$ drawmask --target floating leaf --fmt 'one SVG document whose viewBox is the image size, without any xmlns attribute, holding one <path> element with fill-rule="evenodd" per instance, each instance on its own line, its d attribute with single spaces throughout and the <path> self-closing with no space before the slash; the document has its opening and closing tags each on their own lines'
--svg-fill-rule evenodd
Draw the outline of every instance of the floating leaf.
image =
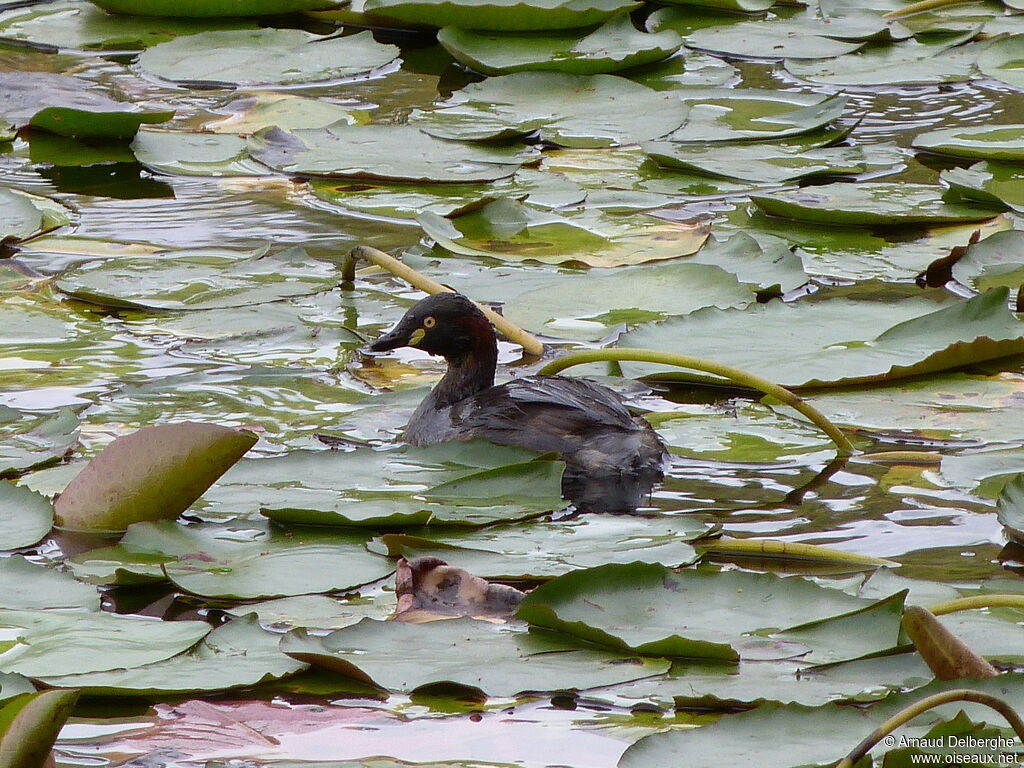
<svg viewBox="0 0 1024 768">
<path fill-rule="evenodd" d="M 1024 171 L 1014 165 L 993 161 L 983 161 L 968 168 L 954 168 L 941 171 L 940 178 L 956 193 L 966 199 L 1000 207 L 1005 207 L 1024 213 Z"/>
<path fill-rule="evenodd" d="M 46 466 L 59 462 L 78 442 L 79 419 L 71 409 L 62 409 L 56 415 L 26 419 L 26 414 L 0 406 L 0 461 L 0 477 L 10 476 L 21 472 Z"/>
<path fill-rule="evenodd" d="M 707 309 L 661 323 L 642 326 L 621 337 L 620 344 L 708 357 L 765 376 L 783 385 L 792 387 L 889 380 L 961 367 L 970 362 L 1024 353 L 1024 326 L 1007 308 L 1007 289 L 994 289 L 986 294 L 933 311 L 930 302 L 907 300 L 894 304 L 836 299 L 827 302 L 786 304 L 775 302 L 741 311 Z M 624 362 L 621 367 L 627 376 L 645 375 L 659 369 L 655 366 Z M 850 328 L 850 316 L 858 317 L 857 330 Z M 673 378 L 688 378 L 679 374 L 667 374 Z"/>
<path fill-rule="evenodd" d="M 492 181 L 511 176 L 523 161 L 513 150 L 495 147 L 468 147 L 434 138 L 411 126 L 387 125 L 357 126 L 337 123 L 322 130 L 302 130 L 289 133 L 273 128 L 259 132 L 249 139 L 250 152 L 256 159 L 277 170 L 287 173 L 318 176 L 433 182 L 471 182 Z"/>
<path fill-rule="evenodd" d="M 799 578 L 781 579 L 774 575 L 739 572 L 685 571 L 673 572 L 663 566 L 637 563 L 608 565 L 573 572 L 557 578 L 532 591 L 521 604 L 517 615 L 534 625 L 572 634 L 592 643 L 643 654 L 736 661 L 746 633 L 823 619 L 867 607 L 869 603 Z"/>
<path fill-rule="evenodd" d="M 294 13 L 300 11 L 317 10 L 334 6 L 333 0 L 187 0 L 183 1 L 179 0 L 90 0 L 98 6 L 111 13 L 149 16 L 190 18 L 259 16 Z"/>
<path fill-rule="evenodd" d="M 322 637 L 309 636 L 303 629 L 291 632 L 281 640 L 281 649 L 293 657 L 383 689 L 400 692 L 411 692 L 439 682 L 481 691 L 490 696 L 511 696 L 524 691 L 549 691 L 580 690 L 643 678 L 663 672 L 669 666 L 663 661 L 624 656 L 603 651 L 567 649 L 543 638 L 483 621 L 461 619 L 420 624 L 366 620 Z"/>
<path fill-rule="evenodd" d="M 630 73 L 630 79 L 658 91 L 675 89 L 681 86 L 694 87 L 712 87 L 719 86 L 738 80 L 738 70 L 731 65 L 713 56 L 688 51 L 685 55 L 677 54 L 661 62 Z M 652 25 L 650 21 L 660 14 L 671 9 L 660 9 L 648 17 L 648 28 L 652 31 L 660 31 L 659 27 Z M 689 16 L 689 11 L 676 10 Z"/>
<path fill-rule="evenodd" d="M 670 31 L 649 34 L 638 31 L 633 25 L 627 12 L 611 19 L 594 31 L 582 36 L 577 31 L 524 35 L 479 32 L 457 27 L 446 27 L 438 33 L 438 42 L 458 61 L 476 71 L 491 75 L 497 75 L 529 70 L 552 70 L 581 75 L 601 74 L 660 61 L 677 50 L 682 42 L 678 35 Z"/>
<path fill-rule="evenodd" d="M 542 525 L 524 524 L 466 532 L 447 531 L 428 538 L 406 534 L 385 534 L 379 542 L 389 556 L 409 558 L 431 556 L 488 579 L 525 580 L 554 577 L 574 569 L 594 567 L 606 563 L 649 562 L 674 567 L 691 562 L 696 557 L 691 542 L 707 532 L 706 526 L 685 519 L 636 519 L 614 516 L 589 516 L 579 519 Z M 379 545 L 375 542 L 370 548 L 376 552 Z"/>
<path fill-rule="evenodd" d="M 130 103 L 116 100 L 96 91 L 91 82 L 78 77 L 42 72 L 0 73 L 0 113 L 18 125 L 28 125 L 60 135 L 103 140 L 128 139 L 135 135 L 141 124 L 167 122 L 174 114 L 173 110 L 144 109 Z"/>
<path fill-rule="evenodd" d="M 200 310 L 229 307 L 241 307 L 326 291 L 338 283 L 335 269 L 331 264 L 311 260 L 303 248 L 293 248 L 268 256 L 265 247 L 242 253 L 216 249 L 200 249 L 166 252 L 157 258 L 143 259 L 129 257 L 92 261 L 65 271 L 58 283 L 60 290 L 78 299 L 105 306 L 123 309 Z"/>
<path fill-rule="evenodd" d="M 1003 124 L 941 129 L 916 135 L 912 143 L 913 147 L 933 153 L 958 157 L 1019 162 L 1024 159 L 1024 124 Z"/>
<path fill-rule="evenodd" d="M 785 293 L 804 284 L 809 280 L 802 261 L 786 241 L 776 237 L 759 233 L 756 238 L 743 231 L 721 240 L 711 237 L 698 252 L 687 258 L 686 262 L 715 265 L 735 275 L 740 282 L 756 290 L 769 292 L 780 291 Z"/>
<path fill-rule="evenodd" d="M 0 242 L 20 241 L 67 224 L 71 218 L 71 212 L 58 202 L 49 199 L 6 187 L 0 187 Z"/>
<path fill-rule="evenodd" d="M 810 133 L 836 120 L 842 115 L 848 97 L 842 95 L 830 96 L 824 94 L 745 89 L 712 88 L 708 89 L 686 89 L 674 95 L 689 108 L 685 124 L 665 137 L 670 142 L 714 142 L 759 139 L 778 139 Z"/>
<path fill-rule="evenodd" d="M 301 30 L 267 28 L 255 30 L 210 31 L 176 38 L 147 49 L 139 56 L 138 63 L 145 72 L 169 80 L 185 84 L 264 85 L 294 85 L 335 79 L 367 72 L 391 62 L 398 54 L 397 47 L 376 42 L 369 30 L 343 37 L 321 37 Z"/>
<path fill-rule="evenodd" d="M 320 595 L 300 595 L 254 603 L 246 603 L 225 611 L 236 618 L 252 612 L 258 616 L 260 624 L 277 629 L 282 628 L 302 627 L 324 629 L 338 629 L 355 624 L 364 618 L 386 619 L 394 612 L 394 602 L 379 594 L 369 597 L 350 595 L 343 598 Z"/>
<path fill-rule="evenodd" d="M 883 149 L 875 145 L 869 152 L 860 147 L 830 147 L 810 150 L 782 145 L 758 144 L 730 146 L 726 153 L 718 146 L 709 147 L 676 142 L 646 142 L 643 146 L 645 152 L 662 166 L 723 178 L 777 184 L 820 176 L 854 175 L 884 168 L 890 168 L 899 162 L 898 150 L 892 145 Z"/>
<path fill-rule="evenodd" d="M 1024 233 L 1016 230 L 1007 230 L 992 235 L 968 246 L 966 253 L 952 268 L 952 275 L 958 282 L 979 291 L 986 291 L 1003 286 L 1015 292 L 1024 282 Z"/>
<path fill-rule="evenodd" d="M 53 687 L 78 689 L 90 696 L 118 697 L 129 696 L 164 696 L 220 691 L 256 685 L 280 679 L 300 672 L 308 666 L 283 654 L 278 648 L 281 635 L 261 629 L 257 618 L 250 614 L 214 629 L 193 649 L 184 654 L 149 664 L 122 669 L 63 675 L 49 675 L 44 678 L 46 684 Z"/>
<path fill-rule="evenodd" d="M 200 27 L 196 21 L 181 21 L 169 18 L 152 19 L 141 17 L 131 10 L 125 15 L 112 15 L 98 9 L 93 3 L 82 0 L 51 0 L 51 1 L 8 10 L 0 15 L 0 37 L 26 42 L 46 49 L 74 49 L 86 51 L 133 51 L 172 39 L 176 36 L 193 34 L 201 30 L 254 28 L 254 23 L 236 19 L 204 22 Z"/>
<path fill-rule="evenodd" d="M 6 704 L 0 711 L 0 755 L 4 760 L 4 768 L 31 768 L 53 764 L 51 748 L 64 724 L 71 715 L 79 696 L 77 691 L 47 691 L 23 695 Z"/>
<path fill-rule="evenodd" d="M 762 58 L 784 58 L 807 59 L 836 57 L 856 51 L 864 45 L 864 39 L 838 39 L 828 33 L 841 30 L 841 21 L 810 19 L 771 19 L 758 19 L 719 26 L 711 26 L 691 31 L 685 37 L 687 47 L 732 56 Z M 886 28 L 883 20 L 877 16 L 879 30 Z"/>
<path fill-rule="evenodd" d="M 1024 448 L 1015 446 L 1011 448 L 986 449 L 943 457 L 940 469 L 941 479 L 955 487 L 971 491 L 981 497 L 996 498 L 1008 482 L 1017 475 L 1024 472 Z"/>
<path fill-rule="evenodd" d="M 256 436 L 250 432 L 212 425 L 187 422 L 147 427 L 117 439 L 98 454 L 61 494 L 55 505 L 55 519 L 58 525 L 73 529 L 102 530 L 123 530 L 134 522 L 175 517 L 187 508 L 256 442 Z"/>
<path fill-rule="evenodd" d="M 0 580 L 5 586 L 0 598 L 0 609 L 78 609 L 96 611 L 100 608 L 99 593 L 93 585 L 81 583 L 65 573 L 40 565 L 35 565 L 18 555 L 0 559 Z"/>
<path fill-rule="evenodd" d="M 267 175 L 272 171 L 248 157 L 248 142 L 242 137 L 226 134 L 211 134 L 174 131 L 140 130 L 133 140 L 131 147 L 138 161 L 151 170 L 161 173 L 194 176 L 256 176 Z"/>
<path fill-rule="evenodd" d="M 669 93 L 659 93 L 636 83 L 610 75 L 576 75 L 552 72 L 520 72 L 475 83 L 455 92 L 449 100 L 428 111 L 414 110 L 409 121 L 434 136 L 467 141 L 480 141 L 518 137 L 537 132 L 542 141 L 569 147 L 600 147 L 634 143 L 660 137 L 679 127 L 687 113 L 677 97 Z"/>
<path fill-rule="evenodd" d="M 0 610 L 0 625 L 11 642 L 0 645 L 0 671 L 15 672 L 33 678 L 135 667 L 168 658 L 191 647 L 211 630 L 210 625 L 199 621 L 164 621 L 100 612 L 73 612 L 13 610 Z"/>
<path fill-rule="evenodd" d="M 543 287 L 526 291 L 507 303 L 502 313 L 512 321 L 535 332 L 557 337 L 596 341 L 608 335 L 614 326 L 663 319 L 670 315 L 683 315 L 703 307 L 744 307 L 755 299 L 754 295 L 725 270 L 708 264 L 692 264 L 688 258 L 685 262 L 622 268 L 607 272 L 552 274 Z"/>
<path fill-rule="evenodd" d="M 1019 90 L 1024 89 L 1024 74 L 1021 70 L 1021 62 L 1024 57 L 1024 34 L 1012 34 L 995 40 L 978 55 L 977 64 L 978 70 L 983 74 L 1001 81 Z"/>
<path fill-rule="evenodd" d="M 751 199 L 761 210 L 770 215 L 804 221 L 857 226 L 899 226 L 911 224 L 929 224 L 987 220 L 993 218 L 993 211 L 987 208 L 942 201 L 942 187 L 922 184 L 902 183 L 835 183 L 796 190 L 751 195 Z"/>
<path fill-rule="evenodd" d="M 508 31 L 523 31 L 582 27 L 600 23 L 626 10 L 630 10 L 639 5 L 631 0 L 532 0 L 528 3 L 520 0 L 366 0 L 363 6 L 365 13 L 399 20 L 408 23 L 437 27 L 458 26 L 473 29 Z"/>
<path fill-rule="evenodd" d="M 500 199 L 480 209 L 449 220 L 431 213 L 421 214 L 417 219 L 427 234 L 439 245 L 456 254 L 489 257 L 507 260 L 529 260 L 547 263 L 579 263 L 595 267 L 612 267 L 680 257 L 695 252 L 707 238 L 709 229 L 705 222 L 672 222 L 645 216 L 626 219 L 588 210 L 570 216 L 538 212 L 511 200 Z"/>
<path fill-rule="evenodd" d="M 775 4 L 775 0 L 671 0 L 671 5 L 680 5 L 686 7 L 695 6 L 729 12 L 734 11 L 749 13 L 753 13 L 766 10 Z"/>
<path fill-rule="evenodd" d="M 286 131 L 323 128 L 342 121 L 351 124 L 365 123 L 367 119 L 365 111 L 346 108 L 338 104 L 320 99 L 288 94 L 257 91 L 237 98 L 217 111 L 231 111 L 231 115 L 203 123 L 204 130 L 225 134 L 248 135 L 264 128 L 275 126 Z"/>
<path fill-rule="evenodd" d="M 1012 536 L 1018 540 L 1024 541 L 1024 474 L 1020 474 L 1007 482 L 1004 486 L 997 500 L 999 521 L 1008 531 Z"/>
<path fill-rule="evenodd" d="M 11 550 L 30 546 L 40 541 L 50 530 L 53 524 L 54 510 L 49 500 L 44 496 L 22 486 L 18 486 L 9 481 L 0 481 L 0 550 Z"/>
</svg>

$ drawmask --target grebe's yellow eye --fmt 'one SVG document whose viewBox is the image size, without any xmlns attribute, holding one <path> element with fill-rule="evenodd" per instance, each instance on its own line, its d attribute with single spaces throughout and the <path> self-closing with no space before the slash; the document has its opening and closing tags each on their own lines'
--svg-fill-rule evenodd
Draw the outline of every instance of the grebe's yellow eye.
<svg viewBox="0 0 1024 768">
<path fill-rule="evenodd" d="M 427 316 L 423 321 L 423 327 L 429 329 L 433 328 L 436 324 L 436 318 L 433 316 Z"/>
</svg>

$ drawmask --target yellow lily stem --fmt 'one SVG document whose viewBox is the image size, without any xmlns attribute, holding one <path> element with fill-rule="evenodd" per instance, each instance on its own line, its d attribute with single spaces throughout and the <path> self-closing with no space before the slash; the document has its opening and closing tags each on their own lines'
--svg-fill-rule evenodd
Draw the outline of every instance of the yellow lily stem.
<svg viewBox="0 0 1024 768">
<path fill-rule="evenodd" d="M 938 616 L 965 610 L 996 607 L 1006 607 L 1024 609 L 1024 594 L 986 594 L 955 599 L 938 603 L 928 607 L 929 611 L 934 615 Z"/>
<path fill-rule="evenodd" d="M 343 285 L 351 285 L 355 279 L 355 264 L 357 260 L 368 260 L 418 289 L 431 294 L 456 291 L 421 274 L 390 255 L 370 246 L 356 246 L 346 258 L 342 266 L 342 275 Z M 540 356 L 544 353 L 544 345 L 532 335 L 489 308 L 477 304 L 497 330 L 509 340 L 523 347 L 524 351 L 531 355 Z"/>
<path fill-rule="evenodd" d="M 840 429 L 815 408 L 789 390 L 761 377 L 731 366 L 703 358 L 640 348 L 612 348 L 610 349 L 584 350 L 571 352 L 547 364 L 538 371 L 539 375 L 552 375 L 575 365 L 603 361 L 634 361 L 668 365 L 711 373 L 720 376 L 744 387 L 759 390 L 801 413 L 822 430 L 836 444 L 839 455 L 852 455 L 857 451 Z"/>
<path fill-rule="evenodd" d="M 883 18 L 889 20 L 901 18 L 921 12 L 956 4 L 960 4 L 968 0 L 920 0 L 909 5 L 883 14 Z"/>
<path fill-rule="evenodd" d="M 1020 740 L 1024 743 L 1024 723 L 1014 710 L 1001 699 L 981 692 L 968 689 L 954 689 L 927 697 L 901 710 L 884 722 L 837 764 L 835 768 L 851 768 L 880 741 L 899 727 L 928 710 L 941 705 L 957 701 L 965 701 L 981 704 L 992 708 L 1004 717 L 1013 729 Z"/>
</svg>

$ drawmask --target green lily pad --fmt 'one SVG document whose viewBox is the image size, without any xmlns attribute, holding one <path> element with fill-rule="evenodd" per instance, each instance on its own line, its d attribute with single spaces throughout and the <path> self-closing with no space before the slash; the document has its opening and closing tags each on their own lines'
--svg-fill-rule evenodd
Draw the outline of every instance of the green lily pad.
<svg viewBox="0 0 1024 768">
<path fill-rule="evenodd" d="M 386 559 L 365 551 L 366 535 L 309 529 L 281 531 L 259 521 L 231 524 L 204 524 L 182 526 L 170 521 L 132 525 L 119 545 L 129 554 L 161 555 L 165 559 L 164 570 L 168 578 L 181 589 L 201 596 L 240 599 L 259 599 L 345 590 L 385 577 L 394 569 Z M 109 564 L 117 555 L 109 549 L 100 551 L 100 560 Z M 76 559 L 82 567 L 90 567 L 89 557 L 80 556 Z M 126 571 L 131 571 L 133 561 L 129 556 L 123 566 Z"/>
<path fill-rule="evenodd" d="M 159 621 L 148 618 L 118 615 L 104 612 L 71 612 L 15 610 L 0 610 L 0 632 L 6 642 L 0 644 L 0 671 L 17 673 L 34 678 L 127 668 L 163 660 L 187 649 L 203 638 L 212 628 L 203 621 Z"/>
<path fill-rule="evenodd" d="M 994 499 L 998 497 L 1004 487 L 1019 474 L 1024 473 L 1024 448 L 1016 446 L 1009 448 L 985 449 L 949 456 L 943 456 L 940 469 L 941 479 L 947 484 L 957 488 L 968 490 L 979 496 Z"/>
<path fill-rule="evenodd" d="M 1004 287 L 1015 292 L 1024 282 L 1024 233 L 1016 230 L 1006 230 L 992 235 L 968 246 L 966 253 L 953 267 L 952 274 L 955 280 L 980 292 L 987 291 L 997 287 Z"/>
<path fill-rule="evenodd" d="M 185 422 L 146 427 L 136 432 L 118 438 L 92 459 L 82 472 L 75 477 L 55 502 L 55 522 L 60 526 L 75 530 L 123 530 L 137 521 L 173 518 L 188 507 L 256 442 L 256 436 L 248 431 L 207 424 Z"/>
<path fill-rule="evenodd" d="M 303 629 L 290 632 L 281 641 L 281 650 L 294 657 L 383 689 L 407 693 L 439 682 L 479 690 L 490 696 L 507 697 L 525 691 L 549 691 L 580 690 L 649 677 L 667 670 L 665 661 L 624 656 L 598 650 L 570 649 L 529 633 L 470 619 L 458 619 L 419 624 L 366 620 L 322 637 L 309 636 Z M 395 647 L 402 648 L 402 654 L 394 654 Z"/>
<path fill-rule="evenodd" d="M 14 140 L 17 134 L 17 130 L 14 125 L 3 120 L 0 120 L 0 142 L 9 142 Z"/>
<path fill-rule="evenodd" d="M 164 555 L 130 551 L 120 544 L 116 546 L 90 550 L 68 559 L 65 563 L 77 580 L 101 586 L 134 586 L 166 582 L 167 578 L 162 566 L 168 560 Z"/>
<path fill-rule="evenodd" d="M 292 248 L 269 256 L 262 248 L 254 251 L 235 253 L 219 249 L 200 249 L 165 252 L 154 259 L 114 258 L 89 262 L 65 271 L 57 284 L 61 291 L 80 300 L 121 309 L 197 310 L 247 306 L 326 291 L 338 283 L 337 273 L 331 264 L 310 259 L 303 248 Z"/>
<path fill-rule="evenodd" d="M 738 144 L 723 152 L 722 148 L 666 141 L 644 143 L 643 149 L 654 161 L 665 167 L 730 179 L 777 184 L 821 176 L 854 175 L 893 167 L 901 161 L 895 145 L 881 147 L 874 145 L 869 150 L 859 147 L 829 147 L 809 150 L 781 145 L 759 144 Z"/>
<path fill-rule="evenodd" d="M 512 149 L 496 147 L 468 147 L 434 138 L 412 126 L 388 125 L 358 126 L 337 123 L 321 130 L 301 130 L 290 133 L 274 128 L 262 130 L 249 139 L 250 153 L 259 161 L 279 171 L 301 175 L 427 182 L 487 182 L 511 176 L 523 161 Z"/>
<path fill-rule="evenodd" d="M 588 193 L 561 174 L 519 168 L 515 174 L 490 183 L 454 184 L 379 182 L 366 179 L 351 180 L 313 179 L 309 182 L 313 195 L 344 210 L 401 220 L 413 224 L 415 216 L 425 212 L 448 216 L 475 204 L 488 197 L 506 197 L 520 200 L 535 208 L 552 209 L 583 203 Z"/>
<path fill-rule="evenodd" d="M 679 129 L 664 137 L 670 142 L 715 142 L 760 139 L 779 139 L 814 132 L 838 119 L 843 113 L 847 99 L 844 95 L 829 96 L 825 94 L 746 89 L 711 88 L 707 89 L 686 89 L 675 96 L 689 108 L 686 121 Z"/>
<path fill-rule="evenodd" d="M 345 37 L 321 37 L 301 30 L 268 28 L 255 30 L 237 30 L 205 32 L 176 38 L 147 49 L 139 56 L 138 62 L 143 71 L 164 79 L 185 84 L 264 85 L 294 85 L 335 79 L 368 72 L 392 62 L 398 54 L 397 47 L 376 42 L 369 30 Z"/>
<path fill-rule="evenodd" d="M 902 226 L 910 224 L 930 224 L 981 221 L 993 218 L 994 212 L 989 208 L 958 203 L 948 203 L 942 200 L 942 187 L 923 184 L 899 183 L 834 183 L 795 190 L 751 195 L 751 200 L 768 215 L 805 221 L 858 226 Z"/>
<path fill-rule="evenodd" d="M 693 264 L 688 261 L 623 268 L 600 274 L 575 272 L 551 275 L 544 287 L 526 291 L 508 303 L 503 312 L 511 321 L 535 332 L 557 337 L 596 341 L 608 335 L 614 326 L 664 319 L 670 315 L 684 315 L 703 307 L 742 307 L 754 301 L 754 294 L 724 269 L 706 264 Z"/>
<path fill-rule="evenodd" d="M 52 527 L 54 511 L 48 498 L 24 487 L 15 485 L 9 481 L 0 481 L 0 550 L 11 550 L 34 545 L 47 535 Z"/>
<path fill-rule="evenodd" d="M 1021 61 L 1024 57 L 1024 34 L 1013 34 L 996 40 L 982 51 L 978 57 L 977 62 L 978 70 L 983 74 L 1001 81 L 1019 90 L 1024 88 L 1024 74 L 1021 70 Z"/>
<path fill-rule="evenodd" d="M 129 668 L 64 675 L 49 675 L 42 679 L 46 684 L 58 688 L 81 689 L 86 695 L 109 697 L 138 696 L 164 696 L 228 690 L 274 681 L 303 671 L 308 666 L 289 657 L 278 650 L 281 635 L 261 629 L 256 615 L 249 615 L 230 622 L 213 630 L 193 649 L 183 654 L 149 664 Z"/>
<path fill-rule="evenodd" d="M 1013 414 L 1024 404 L 1024 381 L 1010 373 L 990 377 L 948 374 L 903 382 L 893 386 L 833 391 L 808 397 L 809 402 L 836 424 L 856 429 L 880 432 L 886 435 L 923 440 L 973 441 L 980 443 L 1005 443 L 1020 442 L 1021 435 L 1014 422 Z"/>
<path fill-rule="evenodd" d="M 515 261 L 528 260 L 550 263 L 579 263 L 594 267 L 613 267 L 681 257 L 697 251 L 709 235 L 706 223 L 673 222 L 646 216 L 623 218 L 588 210 L 564 216 L 550 212 L 538 212 L 512 200 L 502 199 L 490 203 L 476 211 L 449 220 L 428 212 L 416 217 L 425 232 L 441 247 L 459 255 L 482 256 Z"/>
<path fill-rule="evenodd" d="M 11 476 L 26 471 L 57 463 L 78 443 L 79 419 L 71 409 L 62 409 L 55 415 L 31 418 L 21 412 L 0 406 L 0 477 Z"/>
<path fill-rule="evenodd" d="M 684 36 L 687 47 L 729 56 L 764 58 L 785 58 L 808 59 L 837 57 L 854 52 L 865 44 L 864 40 L 837 39 L 829 34 L 839 26 L 821 19 L 758 19 L 721 26 L 711 26 L 695 30 Z M 879 28 L 885 27 L 884 21 L 880 20 Z"/>
<path fill-rule="evenodd" d="M 707 357 L 757 373 L 783 385 L 795 387 L 889 380 L 962 367 L 967 363 L 1024 353 L 1024 325 L 1007 309 L 1007 292 L 1004 287 L 934 311 L 929 301 L 905 300 L 895 305 L 835 299 L 826 302 L 789 305 L 776 302 L 743 310 L 700 310 L 688 316 L 639 327 L 620 338 L 622 346 L 649 348 Z M 661 369 L 652 365 L 623 362 L 625 376 L 645 375 Z M 856 330 L 850 329 L 850 316 L 858 317 Z M 671 373 L 668 378 L 692 378 L 684 374 Z"/>
<path fill-rule="evenodd" d="M 134 51 L 172 39 L 179 35 L 188 35 L 204 30 L 254 28 L 254 23 L 238 19 L 204 22 L 200 27 L 196 21 L 180 21 L 168 18 L 154 19 L 142 17 L 132 12 L 115 16 L 104 12 L 86 0 L 57 0 L 8 10 L 0 14 L 0 37 L 27 43 L 47 49 L 78 50 L 91 52 Z"/>
<path fill-rule="evenodd" d="M 261 176 L 271 174 L 270 169 L 248 157 L 248 142 L 243 137 L 227 134 L 215 134 L 174 131 L 140 130 L 133 140 L 131 148 L 139 162 L 151 170 L 173 175 L 228 177 L 235 176 Z"/>
<path fill-rule="evenodd" d="M 1024 213 L 1024 171 L 1012 164 L 993 161 L 983 161 L 968 168 L 952 168 L 941 172 L 940 179 L 962 198 L 1004 208 L 1009 208 L 1020 213 Z"/>
<path fill-rule="evenodd" d="M 637 563 L 608 565 L 567 573 L 533 590 L 521 603 L 516 615 L 536 626 L 563 631 L 599 645 L 651 655 L 680 656 L 731 661 L 739 658 L 738 647 L 746 654 L 744 633 L 786 627 L 838 616 L 867 607 L 871 603 L 799 578 L 781 579 L 774 575 L 739 572 L 687 571 L 673 572 L 662 565 Z M 898 632 L 898 617 L 893 618 L 894 638 Z"/>
<path fill-rule="evenodd" d="M 111 13 L 148 16 L 191 18 L 260 16 L 291 13 L 329 8 L 336 4 L 331 0 L 187 0 L 183 1 L 179 0 L 91 0 L 98 6 Z"/>
<path fill-rule="evenodd" d="M 689 542 L 705 534 L 707 527 L 688 518 L 652 519 L 604 516 L 589 516 L 573 520 L 539 525 L 530 523 L 464 532 L 448 531 L 440 538 L 427 538 L 406 534 L 386 534 L 369 547 L 375 552 L 379 549 L 393 557 L 432 556 L 484 578 L 502 580 L 529 580 L 555 577 L 573 569 L 588 568 L 607 563 L 648 562 L 674 567 L 692 562 L 697 556 Z"/>
<path fill-rule="evenodd" d="M 775 4 L 775 0 L 670 0 L 670 5 L 695 6 L 729 12 L 755 13 L 766 10 Z"/>
<path fill-rule="evenodd" d="M 5 187 L 0 187 L 0 242 L 16 242 L 59 227 L 69 223 L 71 219 L 71 212 L 61 204 L 48 198 Z"/>
<path fill-rule="evenodd" d="M 998 498 L 998 517 L 1001 524 L 1010 531 L 1013 536 L 1019 541 L 1024 539 L 1024 475 L 1018 475 L 1004 486 Z"/>
<path fill-rule="evenodd" d="M 28 125 L 60 135 L 103 140 L 118 140 L 132 138 L 142 124 L 167 122 L 174 114 L 174 110 L 144 109 L 130 103 L 116 100 L 96 90 L 91 82 L 72 76 L 40 72 L 16 72 L 12 73 L 0 73 L 0 91 L 5 95 L 1 105 L 4 117 L 18 125 Z"/>
<path fill-rule="evenodd" d="M 713 56 L 687 51 L 685 55 L 679 53 L 657 64 L 645 66 L 642 70 L 629 72 L 630 79 L 657 91 L 677 89 L 681 86 L 692 87 L 712 87 L 725 85 L 739 78 L 738 70 L 733 66 Z M 661 9 L 648 17 L 648 28 L 652 31 L 662 31 L 657 27 L 651 25 L 651 20 L 657 15 L 674 9 Z M 688 11 L 674 10 L 688 15 Z"/>
<path fill-rule="evenodd" d="M 0 702 L 5 702 L 24 693 L 36 693 L 36 687 L 25 677 L 16 674 L 0 673 Z"/>
<path fill-rule="evenodd" d="M 247 603 L 225 611 L 237 618 L 251 613 L 257 616 L 261 625 L 276 628 L 295 628 L 340 629 L 357 623 L 364 618 L 387 619 L 395 610 L 395 601 L 383 595 L 377 595 L 371 598 L 362 596 L 330 597 L 322 595 L 300 595 L 253 603 Z"/>
<path fill-rule="evenodd" d="M 698 252 L 687 258 L 687 262 L 715 265 L 735 275 L 740 282 L 757 291 L 776 292 L 787 292 L 806 283 L 809 279 L 801 260 L 786 241 L 770 235 L 758 234 L 756 238 L 744 232 L 739 232 L 722 240 L 711 237 Z"/>
<path fill-rule="evenodd" d="M 482 141 L 523 136 L 537 132 L 541 141 L 568 147 L 601 147 L 635 143 L 660 137 L 679 127 L 686 117 L 686 110 L 674 94 L 657 92 L 636 83 L 610 75 L 576 75 L 554 72 L 521 72 L 492 78 L 467 86 L 430 111 L 414 110 L 410 117 L 412 124 L 437 137 L 467 141 Z"/>
<path fill-rule="evenodd" d="M 528 35 L 487 33 L 447 26 L 438 33 L 438 41 L 457 61 L 476 71 L 491 75 L 531 70 L 552 70 L 581 75 L 602 74 L 658 61 L 674 53 L 683 43 L 678 35 L 670 31 L 651 34 L 640 32 L 633 25 L 627 12 L 611 19 L 594 31 L 582 36 L 578 31 L 539 33 Z"/>
<path fill-rule="evenodd" d="M 940 129 L 915 136 L 912 143 L 914 148 L 942 155 L 1012 162 L 1019 162 L 1024 159 L 1024 124 L 1002 124 Z"/>
<path fill-rule="evenodd" d="M 960 46 L 978 33 L 978 26 L 965 32 L 957 31 L 945 35 L 935 34 L 922 39 L 906 40 L 894 43 L 884 42 L 872 43 L 851 54 L 822 60 L 786 59 L 785 68 L 796 77 L 816 83 L 853 86 L 916 85 L 964 82 L 972 78 L 976 61 L 985 44 Z"/>
<path fill-rule="evenodd" d="M 367 123 L 367 113 L 363 110 L 355 110 L 324 100 L 289 94 L 256 91 L 239 97 L 223 107 L 220 111 L 230 111 L 229 116 L 205 122 L 201 128 L 215 133 L 245 135 L 273 126 L 289 131 L 301 129 L 319 129 L 342 121 L 352 124 Z"/>
<path fill-rule="evenodd" d="M 100 610 L 100 596 L 94 585 L 83 583 L 66 574 L 44 566 L 33 564 L 20 555 L 0 559 L 0 578 L 5 586 L 0 598 L 0 609 L 75 609 L 95 611 Z"/>
<path fill-rule="evenodd" d="M 396 19 L 403 22 L 435 27 L 457 26 L 472 29 L 504 31 L 523 31 L 574 28 L 601 23 L 621 12 L 635 8 L 638 4 L 630 0 L 531 0 L 527 2 L 520 0 L 366 0 L 363 6 L 364 13 Z"/>
</svg>

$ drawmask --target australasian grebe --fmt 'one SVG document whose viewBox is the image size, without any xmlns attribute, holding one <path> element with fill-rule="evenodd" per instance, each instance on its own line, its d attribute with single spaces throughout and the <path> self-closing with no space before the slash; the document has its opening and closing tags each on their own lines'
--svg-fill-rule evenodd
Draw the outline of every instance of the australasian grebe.
<svg viewBox="0 0 1024 768">
<path fill-rule="evenodd" d="M 632 416 L 617 392 L 582 379 L 557 376 L 527 376 L 494 386 L 498 341 L 489 320 L 470 299 L 458 293 L 441 293 L 424 298 L 407 311 L 396 327 L 368 347 L 378 353 L 408 345 L 445 358 L 449 366 L 445 375 L 415 410 L 404 433 L 404 440 L 413 445 L 427 445 L 453 440 L 484 439 L 495 443 L 519 446 L 543 453 L 555 452 L 567 463 L 566 478 L 621 476 L 641 477 L 647 489 L 661 477 L 666 451 L 662 440 L 646 421 Z"/>
</svg>

